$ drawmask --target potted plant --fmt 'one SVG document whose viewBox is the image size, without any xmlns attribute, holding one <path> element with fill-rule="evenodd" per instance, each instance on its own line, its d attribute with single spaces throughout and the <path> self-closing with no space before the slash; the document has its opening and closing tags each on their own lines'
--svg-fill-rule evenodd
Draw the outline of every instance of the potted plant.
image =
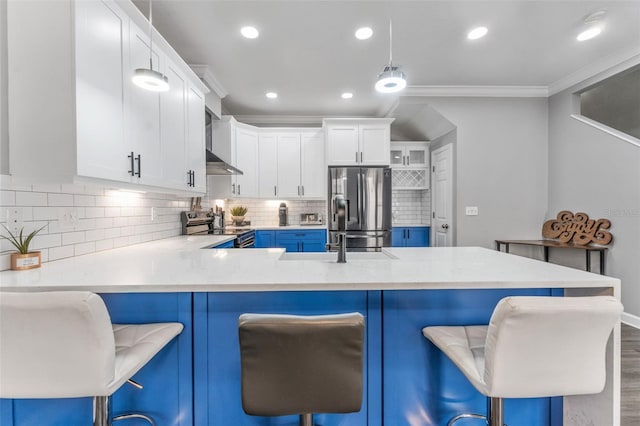
<svg viewBox="0 0 640 426">
<path fill-rule="evenodd" d="M 248 208 L 244 206 L 236 206 L 232 208 L 231 208 L 230 212 L 232 216 L 232 221 L 238 226 L 240 226 L 244 220 L 246 214 L 248 210 Z"/>
<path fill-rule="evenodd" d="M 41 266 L 41 251 L 29 251 L 29 246 L 32 240 L 38 232 L 40 232 L 46 225 L 38 229 L 33 231 L 25 236 L 24 233 L 24 228 L 21 228 L 19 233 L 16 237 L 7 227 L 3 225 L 9 236 L 0 235 L 0 237 L 10 242 L 18 251 L 11 253 L 11 270 L 24 270 L 38 268 Z"/>
</svg>

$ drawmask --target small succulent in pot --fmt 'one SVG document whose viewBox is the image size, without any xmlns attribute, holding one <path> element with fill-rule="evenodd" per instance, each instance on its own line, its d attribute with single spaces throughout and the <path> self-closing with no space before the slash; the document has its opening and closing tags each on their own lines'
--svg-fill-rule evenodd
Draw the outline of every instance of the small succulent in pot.
<svg viewBox="0 0 640 426">
<path fill-rule="evenodd" d="M 41 251 L 36 251 L 30 252 L 29 247 L 32 240 L 46 225 L 25 235 L 24 234 L 24 228 L 21 228 L 19 234 L 15 236 L 4 224 L 3 226 L 8 236 L 4 235 L 0 235 L 1 238 L 10 242 L 18 251 L 11 253 L 11 270 L 23 270 L 41 267 Z"/>
<path fill-rule="evenodd" d="M 232 208 L 231 207 L 230 214 L 231 212 L 233 222 L 237 225 L 241 225 L 244 220 L 244 217 L 248 210 L 248 208 L 244 206 L 236 206 Z"/>
</svg>

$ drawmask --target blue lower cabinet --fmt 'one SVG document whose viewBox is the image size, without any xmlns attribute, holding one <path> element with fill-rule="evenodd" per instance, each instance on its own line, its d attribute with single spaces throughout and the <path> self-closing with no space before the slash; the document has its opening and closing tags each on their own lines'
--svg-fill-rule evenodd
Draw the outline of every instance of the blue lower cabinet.
<svg viewBox="0 0 640 426">
<path fill-rule="evenodd" d="M 367 292 L 339 292 L 283 292 L 194 294 L 194 304 L 198 313 L 195 319 L 196 346 L 194 350 L 195 362 L 194 389 L 195 424 L 199 426 L 268 426 L 297 424 L 298 416 L 267 417 L 249 416 L 242 410 L 240 378 L 241 374 L 238 335 L 238 317 L 243 313 L 270 313 L 312 315 L 352 312 L 361 312 L 367 319 L 367 336 L 366 347 L 379 347 L 380 337 L 380 314 L 374 307 L 371 317 L 367 311 L 371 304 Z M 380 390 L 369 393 L 368 388 L 370 376 L 376 384 L 374 388 L 380 389 L 380 359 L 365 354 L 363 403 L 360 412 L 347 414 L 322 414 L 315 416 L 316 423 L 325 426 L 381 426 Z M 369 409 L 378 410 L 372 416 Z"/>
<path fill-rule="evenodd" d="M 276 239 L 275 235 L 277 231 L 269 230 L 257 230 L 255 238 L 255 248 L 272 248 L 276 247 L 275 243 Z"/>
<path fill-rule="evenodd" d="M 275 231 L 275 247 L 284 248 L 289 252 L 324 252 L 326 243 L 326 231 L 321 229 L 316 230 L 283 230 Z"/>
<path fill-rule="evenodd" d="M 486 399 L 469 382 L 455 365 L 421 334 L 421 329 L 426 326 L 442 325 L 488 324 L 495 305 L 500 299 L 509 295 L 526 295 L 549 296 L 552 292 L 548 289 L 530 289 L 508 290 L 444 290 L 414 291 L 383 291 L 383 355 L 384 411 L 383 425 L 396 425 L 445 426 L 452 416 L 465 412 L 486 414 Z M 534 399 L 505 399 L 505 423 L 509 425 L 528 426 L 548 426 L 562 423 L 561 398 L 538 398 Z M 469 420 L 467 424 L 461 420 L 460 425 L 485 425 L 484 421 Z"/>
<path fill-rule="evenodd" d="M 234 240 L 232 240 L 220 244 L 213 247 L 211 247 L 217 249 L 228 248 L 234 248 Z"/>
<path fill-rule="evenodd" d="M 430 227 L 394 227 L 392 230 L 392 247 L 429 247 L 429 241 Z"/>
<path fill-rule="evenodd" d="M 102 294 L 113 323 L 181 322 L 184 326 L 184 330 L 141 369 L 132 379 L 145 387 L 140 390 L 126 383 L 112 397 L 113 415 L 134 412 L 145 414 L 153 418 L 157 425 L 193 426 L 193 404 L 192 377 L 193 373 L 192 350 L 193 346 L 192 331 L 192 293 L 173 293 L 147 294 Z M 92 425 L 92 398 L 72 398 L 68 399 L 0 399 L 0 422 L 1 426 L 84 425 Z M 147 424 L 134 419 L 126 423 L 132 426 Z"/>
</svg>

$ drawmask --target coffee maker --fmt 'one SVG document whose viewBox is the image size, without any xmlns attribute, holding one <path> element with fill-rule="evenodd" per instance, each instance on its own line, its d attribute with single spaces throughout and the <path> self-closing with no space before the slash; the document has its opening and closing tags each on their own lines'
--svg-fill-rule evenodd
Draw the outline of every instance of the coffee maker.
<svg viewBox="0 0 640 426">
<path fill-rule="evenodd" d="M 279 209 L 279 226 L 287 226 L 288 210 L 286 203 L 285 204 L 284 202 L 280 204 Z"/>
</svg>

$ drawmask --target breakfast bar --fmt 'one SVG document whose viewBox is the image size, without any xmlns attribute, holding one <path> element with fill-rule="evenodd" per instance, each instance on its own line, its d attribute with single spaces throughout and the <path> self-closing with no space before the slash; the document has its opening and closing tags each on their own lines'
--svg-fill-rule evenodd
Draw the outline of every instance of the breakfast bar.
<svg viewBox="0 0 640 426">
<path fill-rule="evenodd" d="M 240 375 L 237 329 L 238 316 L 244 312 L 318 315 L 327 313 L 360 312 L 366 317 L 364 395 L 362 411 L 348 415 L 319 415 L 317 421 L 324 425 L 441 425 L 462 408 L 484 412 L 484 399 L 466 380 L 420 333 L 427 325 L 486 324 L 498 300 L 509 295 L 579 296 L 610 295 L 620 298 L 620 280 L 482 248 L 386 248 L 376 253 L 347 253 L 347 264 L 335 263 L 336 253 L 288 253 L 281 249 L 208 249 L 226 241 L 224 236 L 194 236 L 173 238 L 47 263 L 37 270 L 0 272 L 0 292 L 21 292 L 87 290 L 101 294 L 113 321 L 131 323 L 177 321 L 185 325 L 184 331 L 134 377 L 145 388 L 141 391 L 126 385 L 113 396 L 114 413 L 125 407 L 150 413 L 163 425 L 208 425 L 212 426 L 286 424 L 296 418 L 284 417 L 273 420 L 244 414 L 240 402 Z M 509 400 L 504 404 L 507 423 L 528 426 L 601 424 L 619 425 L 620 353 L 619 325 L 608 343 L 606 388 L 600 395 Z M 45 416 L 54 424 L 79 424 L 91 414 L 91 399 L 66 400 L 0 400 L 0 425 L 36 425 Z"/>
</svg>

